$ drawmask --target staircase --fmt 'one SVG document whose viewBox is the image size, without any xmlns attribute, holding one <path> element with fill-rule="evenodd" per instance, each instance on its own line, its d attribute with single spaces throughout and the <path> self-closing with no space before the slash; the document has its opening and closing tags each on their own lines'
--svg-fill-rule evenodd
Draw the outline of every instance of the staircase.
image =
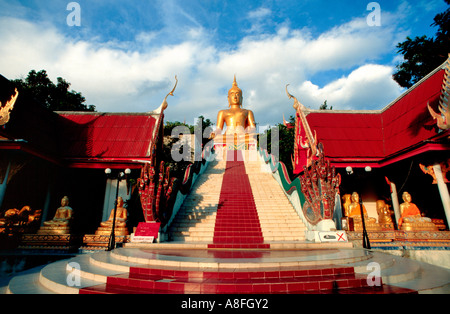
<svg viewBox="0 0 450 314">
<path fill-rule="evenodd" d="M 214 229 L 224 172 L 225 172 L 226 161 L 212 161 L 209 166 L 205 171 L 197 180 L 190 193 L 185 200 L 178 212 L 169 230 L 170 240 L 175 241 L 182 241 L 187 243 L 204 242 L 213 243 Z"/>
<path fill-rule="evenodd" d="M 222 161 L 214 161 L 198 181 L 180 209 L 170 229 L 172 241 L 183 241 L 189 243 L 209 242 L 208 248 L 252 248 L 256 249 L 269 248 L 271 244 L 279 245 L 286 242 L 300 242 L 305 241 L 305 232 L 306 228 L 280 187 L 270 174 L 262 171 L 260 161 L 241 161 L 249 158 L 245 151 L 227 151 Z"/>
</svg>

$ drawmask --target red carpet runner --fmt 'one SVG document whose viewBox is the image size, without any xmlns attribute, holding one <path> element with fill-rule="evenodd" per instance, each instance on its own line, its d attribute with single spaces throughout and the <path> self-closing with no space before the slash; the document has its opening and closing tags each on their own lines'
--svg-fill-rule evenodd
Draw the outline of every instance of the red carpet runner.
<svg viewBox="0 0 450 314">
<path fill-rule="evenodd" d="M 248 176 L 246 173 L 241 151 L 235 150 L 227 152 L 227 160 L 225 172 L 223 178 L 222 186 L 217 213 L 214 233 L 213 244 L 208 244 L 208 248 L 269 248 L 270 244 L 264 244 L 264 239 L 262 234 L 258 216 Z"/>
</svg>

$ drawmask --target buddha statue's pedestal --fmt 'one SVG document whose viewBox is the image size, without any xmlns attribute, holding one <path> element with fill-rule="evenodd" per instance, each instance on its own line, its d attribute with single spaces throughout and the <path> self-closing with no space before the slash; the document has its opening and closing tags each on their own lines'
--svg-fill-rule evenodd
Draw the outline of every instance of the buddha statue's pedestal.
<svg viewBox="0 0 450 314">
<path fill-rule="evenodd" d="M 425 219 L 421 217 L 420 219 L 416 220 L 412 217 L 410 219 L 404 218 L 403 222 L 401 226 L 400 230 L 405 231 L 438 231 L 438 229 L 435 224 L 431 221 L 431 219 L 428 221 Z"/>
<path fill-rule="evenodd" d="M 37 232 L 37 234 L 46 235 L 54 235 L 69 234 L 71 233 L 70 226 L 66 225 L 68 226 L 42 226 Z"/>
<path fill-rule="evenodd" d="M 361 218 L 349 217 L 344 217 L 342 220 L 344 228 L 344 230 L 351 231 L 355 231 L 359 232 L 363 231 L 363 227 Z M 370 232 L 371 231 L 379 231 L 386 230 L 386 229 L 382 227 L 387 227 L 375 222 L 366 220 L 365 225 L 366 231 Z M 392 228 L 388 228 L 387 230 L 394 230 L 393 225 L 392 223 Z"/>
<path fill-rule="evenodd" d="M 237 150 L 248 150 L 257 149 L 257 133 L 245 133 L 241 134 L 235 133 L 233 134 L 229 134 L 217 135 L 214 139 L 214 146 L 216 149 Z"/>
<path fill-rule="evenodd" d="M 88 234 L 83 237 L 83 245 L 90 247 L 108 247 L 109 240 L 111 235 L 112 227 L 108 227 L 100 226 L 95 232 L 95 234 Z M 115 243 L 126 243 L 130 242 L 130 237 L 128 228 L 123 226 L 119 227 L 115 227 L 114 231 L 115 237 Z"/>
<path fill-rule="evenodd" d="M 78 247 L 81 243 L 81 236 L 73 234 L 69 225 L 60 226 L 44 225 L 38 230 L 36 234 L 24 234 L 22 237 L 21 248 L 25 248 L 58 249 L 69 250 Z"/>
<path fill-rule="evenodd" d="M 104 248 L 108 247 L 109 242 L 110 238 L 110 232 L 108 235 L 104 234 L 88 234 L 83 237 L 83 245 L 84 249 L 95 248 L 93 249 L 100 248 Z M 115 234 L 115 243 L 120 245 L 124 243 L 129 243 L 130 241 L 130 235 L 119 235 Z"/>
</svg>

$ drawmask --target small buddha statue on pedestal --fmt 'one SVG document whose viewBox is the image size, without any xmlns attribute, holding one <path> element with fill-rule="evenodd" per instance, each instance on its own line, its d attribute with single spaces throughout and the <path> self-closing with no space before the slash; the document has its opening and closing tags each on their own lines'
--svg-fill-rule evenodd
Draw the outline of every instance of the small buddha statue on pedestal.
<svg viewBox="0 0 450 314">
<path fill-rule="evenodd" d="M 53 219 L 48 221 L 44 222 L 42 227 L 38 230 L 37 234 L 70 234 L 70 224 L 72 220 L 73 216 L 73 209 L 67 205 L 69 205 L 69 198 L 65 195 L 61 200 L 61 206 L 57 209 Z"/>
<path fill-rule="evenodd" d="M 384 229 L 394 230 L 394 226 L 392 218 L 392 213 L 394 212 L 390 209 L 388 204 L 383 200 L 377 200 L 376 203 L 376 207 L 378 215 L 378 223 L 383 226 L 381 227 Z"/>
<path fill-rule="evenodd" d="M 406 191 L 402 194 L 402 198 L 404 202 L 400 206 L 401 217 L 399 220 L 399 229 L 406 231 L 436 231 L 438 230 L 434 223 L 432 223 L 431 219 L 427 217 L 422 217 L 421 213 L 417 206 L 411 202 L 412 198 L 410 194 Z"/>
<path fill-rule="evenodd" d="M 353 192 L 351 196 L 351 202 L 348 206 L 348 217 L 353 219 L 353 222 L 355 231 L 359 231 L 363 230 L 361 213 L 361 208 L 359 200 L 359 196 L 357 192 Z M 363 212 L 366 229 L 370 231 L 374 231 L 381 230 L 375 218 L 368 216 L 366 209 L 364 205 L 362 205 Z"/>
<path fill-rule="evenodd" d="M 117 197 L 116 215 L 115 224 L 114 221 L 114 209 L 112 209 L 108 220 L 100 223 L 100 227 L 97 230 L 95 234 L 98 235 L 110 235 L 113 225 L 115 225 L 115 235 L 118 236 L 129 235 L 128 229 L 126 224 L 127 218 L 127 209 L 122 206 L 124 206 L 124 202 L 122 197 Z"/>
</svg>

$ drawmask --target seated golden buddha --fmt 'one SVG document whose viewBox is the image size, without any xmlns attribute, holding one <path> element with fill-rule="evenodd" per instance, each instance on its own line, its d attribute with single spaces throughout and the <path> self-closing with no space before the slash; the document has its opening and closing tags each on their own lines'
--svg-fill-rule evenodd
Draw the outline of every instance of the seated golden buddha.
<svg viewBox="0 0 450 314">
<path fill-rule="evenodd" d="M 129 234 L 128 229 L 126 224 L 127 218 L 127 210 L 123 207 L 124 203 L 122 196 L 117 198 L 116 213 L 116 218 L 114 223 L 114 208 L 112 209 L 109 217 L 107 221 L 100 222 L 100 226 L 95 233 L 97 235 L 110 235 L 112 229 L 115 224 L 115 235 L 120 236 L 127 235 Z"/>
<path fill-rule="evenodd" d="M 432 223 L 431 219 L 427 217 L 422 217 L 421 212 L 415 204 L 411 202 L 412 198 L 410 194 L 406 191 L 402 194 L 402 198 L 404 202 L 400 206 L 401 217 L 399 220 L 399 229 L 406 231 L 436 231 L 438 230 L 434 223 Z"/>
<path fill-rule="evenodd" d="M 229 109 L 219 111 L 217 118 L 217 129 L 210 136 L 215 139 L 215 142 L 228 142 L 228 138 L 236 142 L 236 136 L 243 137 L 242 140 L 246 142 L 254 140 L 253 136 L 255 135 L 256 125 L 253 112 L 251 110 L 243 109 L 242 104 L 243 101 L 242 90 L 238 87 L 235 76 L 232 87 L 228 92 Z M 222 136 L 222 131 L 226 124 L 226 131 Z"/>
<path fill-rule="evenodd" d="M 359 200 L 359 196 L 357 192 L 353 192 L 350 198 L 350 204 L 344 204 L 345 212 L 347 217 L 351 218 L 353 220 L 354 230 L 359 231 L 363 230 L 362 220 L 361 213 L 361 208 Z M 375 218 L 368 216 L 366 209 L 364 205 L 362 205 L 363 212 L 366 230 L 371 231 L 375 231 L 381 229 Z"/>
<path fill-rule="evenodd" d="M 65 195 L 61 200 L 61 206 L 57 209 L 53 219 L 48 221 L 44 222 L 42 227 L 38 230 L 38 234 L 70 234 L 70 224 L 72 220 L 73 216 L 73 209 L 67 205 L 69 205 L 69 198 Z"/>
<path fill-rule="evenodd" d="M 388 229 L 393 230 L 394 226 L 392 216 L 393 211 L 391 210 L 389 205 L 383 200 L 377 200 L 376 205 L 376 207 L 378 215 L 378 223 L 381 224 L 383 229 Z"/>
</svg>

